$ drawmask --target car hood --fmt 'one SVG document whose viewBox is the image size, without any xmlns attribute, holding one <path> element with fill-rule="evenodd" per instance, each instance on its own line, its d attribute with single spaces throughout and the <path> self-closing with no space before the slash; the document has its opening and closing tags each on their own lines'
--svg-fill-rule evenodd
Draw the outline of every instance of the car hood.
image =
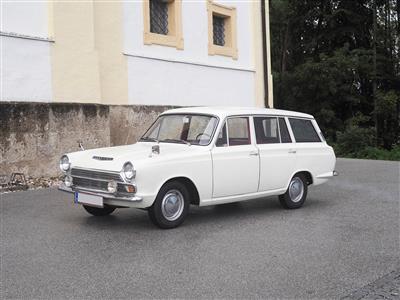
<svg viewBox="0 0 400 300">
<path fill-rule="evenodd" d="M 67 154 L 71 163 L 71 167 L 75 167 L 106 170 L 115 171 L 121 171 L 124 163 L 128 161 L 132 162 L 135 167 L 149 160 L 164 158 L 172 156 L 181 156 L 186 153 L 190 153 L 194 151 L 204 151 L 206 147 L 198 146 L 189 146 L 184 144 L 164 143 L 158 144 L 160 148 L 160 154 L 156 154 L 152 155 L 152 146 L 157 145 L 156 143 L 148 142 L 140 142 L 135 144 L 122 146 L 100 148 L 76 152 Z"/>
</svg>

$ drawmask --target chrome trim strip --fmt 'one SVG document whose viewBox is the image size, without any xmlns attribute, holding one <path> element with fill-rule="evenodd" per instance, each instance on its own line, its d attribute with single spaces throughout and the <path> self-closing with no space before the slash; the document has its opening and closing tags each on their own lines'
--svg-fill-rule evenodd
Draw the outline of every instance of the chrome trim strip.
<svg viewBox="0 0 400 300">
<path fill-rule="evenodd" d="M 72 178 L 80 178 L 90 180 L 95 181 L 110 182 L 110 180 L 103 179 L 97 178 L 86 177 L 84 176 L 71 175 Z M 121 181 L 119 182 L 123 183 L 125 182 Z"/>
<path fill-rule="evenodd" d="M 118 200 L 125 201 L 135 202 L 139 202 L 143 200 L 141 197 L 135 196 L 130 197 L 116 196 L 112 194 L 109 194 L 103 191 L 92 190 L 88 189 L 78 188 L 71 188 L 66 186 L 62 183 L 58 188 L 58 190 L 65 192 L 72 193 L 81 191 L 91 193 L 95 195 L 100 196 L 106 199 Z"/>
<path fill-rule="evenodd" d="M 316 178 L 321 179 L 327 179 L 331 178 L 335 176 L 338 176 L 338 173 L 336 171 L 332 171 L 330 172 L 321 174 L 317 176 L 316 177 Z"/>
<path fill-rule="evenodd" d="M 100 172 L 108 174 L 115 174 L 120 175 L 120 171 L 110 171 L 98 169 L 88 168 L 76 167 L 72 167 L 72 169 L 76 169 L 85 171 L 89 171 Z"/>
<path fill-rule="evenodd" d="M 113 161 L 114 158 L 110 157 L 98 156 L 93 156 L 92 159 L 103 161 Z"/>
</svg>

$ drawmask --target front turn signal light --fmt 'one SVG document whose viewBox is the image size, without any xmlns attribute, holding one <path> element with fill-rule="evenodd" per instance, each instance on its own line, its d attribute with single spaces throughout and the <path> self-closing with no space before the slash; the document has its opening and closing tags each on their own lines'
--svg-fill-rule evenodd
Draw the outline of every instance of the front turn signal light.
<svg viewBox="0 0 400 300">
<path fill-rule="evenodd" d="M 131 185 L 125 185 L 125 190 L 129 193 L 135 193 L 136 191 L 136 190 L 135 186 Z"/>
</svg>

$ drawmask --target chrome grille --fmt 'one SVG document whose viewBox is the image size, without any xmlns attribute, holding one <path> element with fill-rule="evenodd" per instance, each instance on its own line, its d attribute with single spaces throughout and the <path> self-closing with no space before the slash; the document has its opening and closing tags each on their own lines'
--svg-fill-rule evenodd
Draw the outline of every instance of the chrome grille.
<svg viewBox="0 0 400 300">
<path fill-rule="evenodd" d="M 101 181 L 109 181 L 113 180 L 119 182 L 123 182 L 123 181 L 119 173 L 112 173 L 99 171 L 83 169 L 72 168 L 71 172 L 71 176 L 74 177 L 78 177 L 88 179 L 92 179 L 96 180 L 97 179 Z"/>
<path fill-rule="evenodd" d="M 119 173 L 105 172 L 96 170 L 92 170 L 76 168 L 72 168 L 71 173 L 73 180 L 73 186 L 78 187 L 94 190 L 104 191 L 108 192 L 108 182 L 113 181 L 119 182 L 123 182 L 123 181 Z"/>
<path fill-rule="evenodd" d="M 73 177 L 73 185 L 79 187 L 91 189 L 96 190 L 107 191 L 108 182 L 106 181 L 102 181 L 94 180 L 83 178 L 77 177 Z"/>
</svg>

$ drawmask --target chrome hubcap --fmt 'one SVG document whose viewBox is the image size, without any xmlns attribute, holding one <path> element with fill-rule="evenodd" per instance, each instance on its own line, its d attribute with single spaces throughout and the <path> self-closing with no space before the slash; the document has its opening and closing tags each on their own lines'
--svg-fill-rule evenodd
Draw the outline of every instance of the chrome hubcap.
<svg viewBox="0 0 400 300">
<path fill-rule="evenodd" d="M 180 191 L 176 190 L 169 190 L 165 195 L 162 201 L 161 207 L 163 216 L 169 221 L 173 221 L 179 218 L 181 215 L 183 211 L 184 205 L 184 200 L 183 196 Z"/>
<path fill-rule="evenodd" d="M 291 181 L 289 187 L 289 194 L 291 201 L 296 203 L 300 201 L 302 199 L 304 192 L 304 188 L 303 181 L 298 177 L 294 177 Z"/>
</svg>

